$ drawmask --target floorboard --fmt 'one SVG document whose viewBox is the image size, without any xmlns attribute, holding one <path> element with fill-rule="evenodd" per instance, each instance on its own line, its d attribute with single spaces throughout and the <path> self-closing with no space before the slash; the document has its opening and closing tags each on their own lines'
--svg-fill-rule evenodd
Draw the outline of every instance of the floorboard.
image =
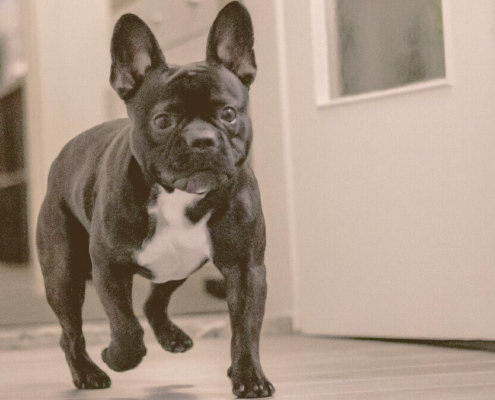
<svg viewBox="0 0 495 400">
<path fill-rule="evenodd" d="M 265 337 L 262 341 L 262 362 L 266 373 L 278 390 L 274 398 L 280 399 L 399 400 L 438 399 L 467 400 L 495 398 L 495 354 L 486 352 L 462 350 L 408 344 L 315 338 L 292 335 L 277 337 Z M 62 351 L 55 347 L 29 350 L 0 351 L 0 399 L 111 399 L 184 400 L 207 399 L 218 400 L 234 398 L 226 372 L 229 362 L 229 342 L 228 338 L 212 339 L 197 339 L 191 352 L 177 355 L 164 352 L 152 338 L 147 338 L 148 355 L 137 369 L 122 374 L 109 372 L 113 382 L 111 389 L 96 391 L 81 391 L 73 389 Z M 101 367 L 100 352 L 104 346 L 95 344 L 88 349 L 90 354 Z"/>
</svg>

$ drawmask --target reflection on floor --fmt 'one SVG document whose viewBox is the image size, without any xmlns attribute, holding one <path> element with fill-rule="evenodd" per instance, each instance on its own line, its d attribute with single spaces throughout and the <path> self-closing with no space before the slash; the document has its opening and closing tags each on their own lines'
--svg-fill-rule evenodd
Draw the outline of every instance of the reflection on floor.
<svg viewBox="0 0 495 400">
<path fill-rule="evenodd" d="M 264 337 L 262 341 L 262 361 L 265 372 L 277 389 L 276 399 L 316 399 L 363 400 L 388 399 L 392 400 L 479 399 L 495 399 L 495 354 L 489 353 L 404 344 L 313 338 L 290 335 Z M 0 351 L 0 398 L 4 400 L 25 399 L 157 399 L 179 400 L 210 399 L 214 400 L 231 399 L 230 383 L 226 376 L 226 370 L 229 365 L 229 339 L 225 337 L 212 339 L 197 339 L 192 350 L 184 354 L 172 354 L 164 352 L 151 336 L 147 336 L 148 353 L 141 365 L 134 370 L 122 374 L 110 372 L 113 383 L 110 389 L 95 391 L 78 391 L 73 388 L 62 352 L 55 347 L 32 350 Z M 104 345 L 91 345 L 88 352 L 99 365 L 103 364 L 99 355 Z"/>
</svg>

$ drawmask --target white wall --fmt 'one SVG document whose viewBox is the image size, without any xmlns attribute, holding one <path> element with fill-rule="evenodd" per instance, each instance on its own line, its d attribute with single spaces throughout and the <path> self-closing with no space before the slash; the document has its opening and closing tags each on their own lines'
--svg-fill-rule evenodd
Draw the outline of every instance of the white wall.
<svg viewBox="0 0 495 400">
<path fill-rule="evenodd" d="M 32 239 L 39 209 L 45 193 L 48 173 L 50 165 L 61 149 L 72 137 L 89 128 L 104 121 L 106 116 L 106 98 L 109 88 L 108 79 L 110 68 L 107 1 L 99 0 L 23 0 L 23 10 L 26 20 L 26 46 L 29 68 L 27 79 L 27 133 L 30 204 L 29 220 Z M 37 288 L 41 293 L 43 289 L 39 269 L 35 261 L 34 270 L 37 275 Z M 35 259 L 34 240 L 32 241 L 33 258 Z"/>
</svg>

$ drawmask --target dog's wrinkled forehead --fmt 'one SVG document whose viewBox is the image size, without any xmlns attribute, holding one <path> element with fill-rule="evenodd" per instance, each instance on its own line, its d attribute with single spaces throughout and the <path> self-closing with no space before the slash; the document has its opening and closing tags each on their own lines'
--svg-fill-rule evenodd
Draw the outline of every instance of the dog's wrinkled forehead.
<svg viewBox="0 0 495 400">
<path fill-rule="evenodd" d="M 128 102 L 132 115 L 141 115 L 165 106 L 168 111 L 183 114 L 197 115 L 199 113 L 207 113 L 218 107 L 229 105 L 244 110 L 248 100 L 248 91 L 235 75 L 222 66 L 212 66 L 205 62 L 201 62 L 178 67 L 171 67 L 164 70 L 150 71 L 144 80 L 141 88 L 137 91 L 136 96 Z"/>
<path fill-rule="evenodd" d="M 194 81 L 198 82 L 201 81 L 208 82 L 211 84 L 213 84 L 215 80 L 214 78 L 213 69 L 205 63 L 195 63 L 184 66 L 179 66 L 171 69 L 171 72 L 165 74 L 165 79 L 169 85 L 176 83 L 181 83 L 183 84 L 187 82 Z"/>
<path fill-rule="evenodd" d="M 193 108 L 210 101 L 215 96 L 221 94 L 221 83 L 216 76 L 216 71 L 203 65 L 191 65 L 180 68 L 171 74 L 163 74 L 163 81 L 165 84 L 163 93 L 166 97 L 170 106 L 178 106 L 182 107 L 187 106 Z"/>
<path fill-rule="evenodd" d="M 164 84 L 162 93 L 167 99 L 171 106 L 175 105 L 179 107 L 183 107 L 187 105 L 189 108 L 202 107 L 206 104 L 213 105 L 234 103 L 237 106 L 243 106 L 247 100 L 246 89 L 232 73 L 223 67 L 216 67 L 203 63 L 195 63 L 163 73 L 162 80 Z"/>
</svg>

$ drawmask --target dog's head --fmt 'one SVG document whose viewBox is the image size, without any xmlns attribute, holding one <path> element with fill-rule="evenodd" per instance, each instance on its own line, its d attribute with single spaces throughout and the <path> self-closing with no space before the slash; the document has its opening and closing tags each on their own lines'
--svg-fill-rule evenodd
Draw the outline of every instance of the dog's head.
<svg viewBox="0 0 495 400">
<path fill-rule="evenodd" d="M 251 20 L 245 7 L 236 1 L 230 3 L 220 11 L 209 33 L 206 52 L 206 61 L 179 67 L 168 66 L 156 39 L 147 25 L 135 15 L 127 14 L 121 17 L 114 29 L 111 52 L 112 64 L 110 81 L 113 88 L 125 102 L 133 127 L 131 141 L 132 152 L 147 177 L 168 188 L 175 188 L 193 193 L 208 192 L 229 182 L 246 160 L 252 140 L 251 122 L 248 113 L 248 90 L 256 75 L 256 65 L 253 47 L 254 38 Z"/>
</svg>

